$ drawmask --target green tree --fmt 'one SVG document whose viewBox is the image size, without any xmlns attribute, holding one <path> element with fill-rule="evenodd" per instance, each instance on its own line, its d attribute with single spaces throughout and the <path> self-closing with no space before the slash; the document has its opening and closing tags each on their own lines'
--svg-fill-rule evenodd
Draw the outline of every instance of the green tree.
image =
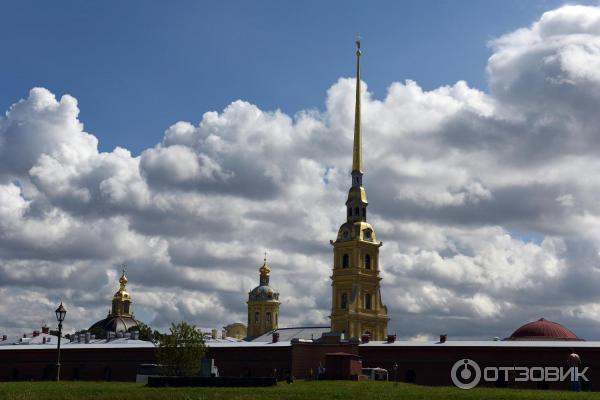
<svg viewBox="0 0 600 400">
<path fill-rule="evenodd" d="M 106 331 L 105 330 L 97 326 L 89 330 L 90 333 L 95 336 L 96 339 L 106 339 L 107 335 Z"/>
<path fill-rule="evenodd" d="M 206 348 L 202 333 L 196 326 L 188 324 L 185 321 L 178 324 L 172 323 L 168 333 L 160 336 L 157 356 L 159 364 L 163 365 L 163 372 L 168 375 L 183 376 L 189 376 L 199 374 L 201 367 L 201 361 L 206 352 Z"/>
<path fill-rule="evenodd" d="M 159 343 L 161 335 L 159 331 L 153 329 L 149 326 L 139 321 L 138 326 L 131 327 L 127 330 L 130 332 L 139 331 L 139 340 L 148 341 L 155 343 Z"/>
</svg>

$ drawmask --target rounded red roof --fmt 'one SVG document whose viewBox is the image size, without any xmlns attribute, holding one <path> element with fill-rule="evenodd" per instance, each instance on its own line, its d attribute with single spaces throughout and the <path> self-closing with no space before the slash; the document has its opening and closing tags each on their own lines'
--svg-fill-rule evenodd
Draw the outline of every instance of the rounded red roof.
<svg viewBox="0 0 600 400">
<path fill-rule="evenodd" d="M 584 340 L 577 337 L 577 335 L 562 325 L 555 322 L 549 321 L 543 318 L 526 324 L 517 329 L 507 340 L 548 340 L 571 341 L 577 341 Z"/>
</svg>

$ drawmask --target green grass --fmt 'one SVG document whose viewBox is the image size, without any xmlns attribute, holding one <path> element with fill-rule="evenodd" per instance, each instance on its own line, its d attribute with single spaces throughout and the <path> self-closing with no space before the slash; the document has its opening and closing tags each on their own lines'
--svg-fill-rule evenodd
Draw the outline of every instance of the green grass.
<svg viewBox="0 0 600 400">
<path fill-rule="evenodd" d="M 313 381 L 312 382 L 298 381 L 291 385 L 281 383 L 274 387 L 262 388 L 148 388 L 142 385 L 133 383 L 97 382 L 16 382 L 0 383 L 0 400 L 68 400 L 83 399 L 106 400 L 163 400 L 167 399 L 188 400 L 260 400 L 300 399 L 315 400 L 341 399 L 346 400 L 353 399 L 360 400 L 371 399 L 375 400 L 396 399 L 408 400 L 417 399 L 444 399 L 533 399 L 600 399 L 600 393 L 555 391 L 545 391 L 506 389 L 493 389 L 481 388 L 469 390 L 463 390 L 452 387 L 426 387 L 401 383 L 397 386 L 390 382 Z"/>
</svg>

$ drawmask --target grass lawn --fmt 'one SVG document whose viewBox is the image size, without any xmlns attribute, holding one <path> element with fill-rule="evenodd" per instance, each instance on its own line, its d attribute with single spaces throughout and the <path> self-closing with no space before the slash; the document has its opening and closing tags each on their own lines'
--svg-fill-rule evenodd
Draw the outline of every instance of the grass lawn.
<svg viewBox="0 0 600 400">
<path fill-rule="evenodd" d="M 600 393 L 581 392 L 545 391 L 506 389 L 482 389 L 463 390 L 452 387 L 426 387 L 401 383 L 397 386 L 390 382 L 311 381 L 313 382 L 297 381 L 293 384 L 279 383 L 276 387 L 262 388 L 148 388 L 142 385 L 133 383 L 99 382 L 14 382 L 0 383 L 0 400 L 67 400 L 82 399 L 115 400 L 152 400 L 156 399 L 207 400 L 219 399 L 228 400 L 313 399 L 317 400 L 340 399 L 373 400 L 396 399 L 408 400 L 413 399 L 531 399 L 600 399 Z"/>
</svg>

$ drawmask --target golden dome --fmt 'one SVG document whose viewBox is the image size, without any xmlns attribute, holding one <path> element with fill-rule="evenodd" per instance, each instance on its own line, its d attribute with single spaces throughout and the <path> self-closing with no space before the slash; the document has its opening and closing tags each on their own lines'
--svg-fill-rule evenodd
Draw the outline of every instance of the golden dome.
<svg viewBox="0 0 600 400">
<path fill-rule="evenodd" d="M 271 270 L 270 269 L 267 264 L 266 259 L 265 260 L 263 264 L 260 268 L 259 271 L 261 275 L 269 275 Z"/>
<path fill-rule="evenodd" d="M 119 282 L 121 286 L 125 286 L 128 282 L 128 280 L 125 274 L 125 273 L 124 269 L 121 278 L 120 276 Z"/>
</svg>

